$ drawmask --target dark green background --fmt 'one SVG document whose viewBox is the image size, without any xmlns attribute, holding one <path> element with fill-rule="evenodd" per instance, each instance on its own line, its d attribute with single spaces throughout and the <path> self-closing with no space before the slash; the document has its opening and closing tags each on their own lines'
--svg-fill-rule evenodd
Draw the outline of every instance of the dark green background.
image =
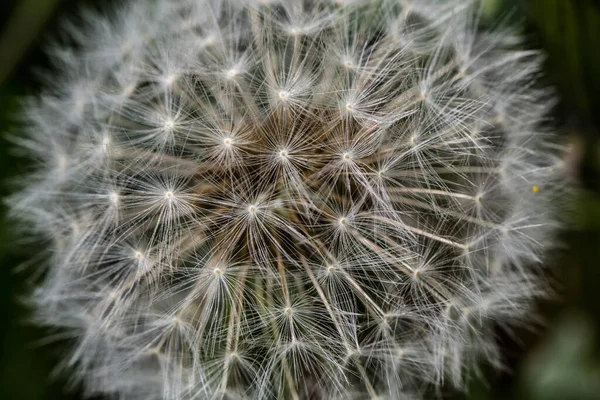
<svg viewBox="0 0 600 400">
<path fill-rule="evenodd" d="M 487 399 L 600 399 L 600 131 L 600 0 L 486 0 L 485 14 L 493 18 L 508 17 L 524 32 L 532 48 L 544 48 L 547 55 L 545 66 L 547 83 L 557 88 L 562 101 L 553 112 L 562 136 L 573 146 L 570 158 L 571 175 L 580 181 L 580 188 L 574 189 L 575 212 L 569 217 L 570 225 L 560 235 L 565 246 L 552 257 L 552 270 L 558 293 L 556 299 L 538 305 L 546 322 L 535 331 L 517 332 L 517 339 L 502 338 L 502 347 L 508 367 L 506 371 L 485 371 L 486 380 L 474 379 L 467 395 L 455 394 L 450 398 Z M 0 204 L 0 400 L 81 399 L 77 386 L 65 391 L 69 377 L 64 374 L 53 376 L 52 371 L 65 349 L 64 344 L 40 345 L 48 332 L 30 325 L 26 308 L 21 305 L 21 298 L 27 293 L 29 272 L 19 272 L 18 265 L 37 251 L 35 246 L 23 246 L 5 216 L 5 206 Z M 26 168 L 26 161 L 11 155 L 11 146 L 3 137 L 18 130 L 19 98 L 39 91 L 39 83 L 32 72 L 33 68 L 47 63 L 41 48 L 47 40 L 58 32 L 61 17 L 72 15 L 82 3 L 105 6 L 107 0 L 0 0 L 0 136 L 0 198 L 10 192 L 11 181 Z"/>
</svg>

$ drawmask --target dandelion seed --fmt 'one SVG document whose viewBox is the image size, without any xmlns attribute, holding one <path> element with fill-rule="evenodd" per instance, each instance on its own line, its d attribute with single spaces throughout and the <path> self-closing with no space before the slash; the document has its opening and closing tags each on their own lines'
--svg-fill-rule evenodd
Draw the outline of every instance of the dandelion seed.
<svg viewBox="0 0 600 400">
<path fill-rule="evenodd" d="M 226 72 L 226 75 L 228 79 L 232 79 L 236 77 L 239 73 L 239 71 L 237 69 L 233 68 Z"/>
<path fill-rule="evenodd" d="M 164 78 L 164 85 L 167 87 L 172 87 L 173 85 L 177 80 L 177 76 L 175 75 L 169 75 Z"/>
<path fill-rule="evenodd" d="M 66 155 L 60 154 L 58 157 L 58 162 L 57 162 L 59 170 L 64 171 L 66 171 L 68 167 L 68 159 Z"/>
<path fill-rule="evenodd" d="M 174 129 L 175 125 L 175 121 L 174 121 L 171 119 L 166 119 L 164 123 L 164 127 L 165 131 L 171 132 Z"/>
<path fill-rule="evenodd" d="M 109 198 L 112 205 L 116 207 L 117 206 L 118 206 L 120 201 L 120 197 L 118 193 L 114 192 L 112 192 L 109 194 Z"/>
<path fill-rule="evenodd" d="M 102 142 L 102 149 L 104 153 L 108 153 L 110 144 L 110 138 L 105 137 Z"/>
</svg>

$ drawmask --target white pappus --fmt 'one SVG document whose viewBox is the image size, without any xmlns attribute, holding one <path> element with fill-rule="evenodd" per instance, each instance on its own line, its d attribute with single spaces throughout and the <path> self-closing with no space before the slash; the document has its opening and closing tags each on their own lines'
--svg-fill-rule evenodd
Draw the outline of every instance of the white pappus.
<svg viewBox="0 0 600 400">
<path fill-rule="evenodd" d="M 32 297 L 40 323 L 56 328 L 74 347 L 65 362 L 89 394 L 100 393 L 120 399 L 400 399 L 438 396 L 443 385 L 463 389 L 481 359 L 501 365 L 494 329 L 530 322 L 532 299 L 545 293 L 542 263 L 545 250 L 552 243 L 556 197 L 563 189 L 561 151 L 554 141 L 547 114 L 554 101 L 552 92 L 537 85 L 541 54 L 523 49 L 519 37 L 506 28 L 482 28 L 477 0 L 278 1 L 274 0 L 158 0 L 130 2 L 105 15 L 89 11 L 67 24 L 64 37 L 49 47 L 54 69 L 46 73 L 47 87 L 25 107 L 26 132 L 16 140 L 25 156 L 36 160 L 20 191 L 8 200 L 26 234 L 47 242 L 47 267 Z"/>
</svg>

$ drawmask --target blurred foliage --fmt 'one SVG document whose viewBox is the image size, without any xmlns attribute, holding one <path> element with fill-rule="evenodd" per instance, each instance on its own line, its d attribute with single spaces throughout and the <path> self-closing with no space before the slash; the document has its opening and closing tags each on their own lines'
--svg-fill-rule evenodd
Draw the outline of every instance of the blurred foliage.
<svg viewBox="0 0 600 400">
<path fill-rule="evenodd" d="M 555 82 L 561 93 L 565 94 L 563 100 L 566 110 L 581 119 L 586 123 L 599 127 L 600 117 L 599 111 L 600 103 L 597 98 L 600 88 L 600 2 L 596 1 L 566 0 L 528 0 L 526 6 L 526 10 L 530 22 L 539 33 L 541 44 L 548 54 L 547 71 Z"/>
<path fill-rule="evenodd" d="M 44 24 L 54 13 L 55 8 L 61 0 L 22 0 L 17 2 L 8 0 L 4 2 L 1 10 L 11 17 L 3 24 L 4 28 L 0 41 L 0 82 L 2 82 L 11 72 L 19 60 L 30 47 L 32 42 L 38 37 L 38 34 Z M 10 8 L 10 14 L 7 12 Z"/>
<path fill-rule="evenodd" d="M 572 224 L 562 234 L 565 247 L 554 256 L 554 279 L 557 283 L 558 300 L 541 303 L 539 307 L 546 321 L 536 332 L 517 331 L 514 337 L 500 336 L 506 361 L 506 371 L 483 371 L 484 379 L 474 379 L 468 393 L 455 397 L 473 400 L 528 399 L 537 400 L 600 399 L 600 300 L 598 295 L 600 288 L 600 120 L 600 0 L 485 0 L 484 15 L 498 19 L 506 15 L 521 26 L 532 48 L 543 48 L 547 55 L 545 66 L 545 83 L 555 87 L 561 100 L 553 114 L 564 135 L 571 144 L 571 152 L 568 161 L 581 184 L 574 194 L 575 201 L 568 219 Z M 27 292 L 27 275 L 16 268 L 29 256 L 26 249 L 19 247 L 9 221 L 0 217 L 0 383 L 0 399 L 39 400 L 80 398 L 76 389 L 66 394 L 64 388 L 67 377 L 51 377 L 53 368 L 61 357 L 62 347 L 40 345 L 48 333 L 27 323 L 29 313 L 18 298 Z M 0 5 L 0 135 L 18 131 L 18 98 L 35 92 L 39 89 L 31 68 L 47 63 L 41 48 L 47 39 L 58 31 L 60 17 L 72 13 L 74 6 L 84 3 L 104 5 L 108 0 L 1 0 Z M 0 198 L 10 191 L 10 179 L 26 169 L 9 154 L 10 144 L 1 137 L 0 142 Z M 0 204 L 0 216 L 5 216 L 5 208 Z"/>
</svg>

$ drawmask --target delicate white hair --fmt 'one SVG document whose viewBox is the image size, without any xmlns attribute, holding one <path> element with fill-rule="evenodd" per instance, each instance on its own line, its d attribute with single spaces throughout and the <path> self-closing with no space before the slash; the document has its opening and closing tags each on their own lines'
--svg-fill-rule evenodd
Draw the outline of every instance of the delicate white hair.
<svg viewBox="0 0 600 400">
<path fill-rule="evenodd" d="M 46 76 L 47 88 L 25 106 L 26 134 L 15 140 L 36 165 L 9 202 L 28 233 L 46 241 L 48 269 L 32 297 L 41 323 L 57 328 L 74 346 L 66 363 L 88 391 L 126 399 L 395 399 L 432 397 L 444 383 L 462 389 L 481 357 L 494 364 L 501 362 L 493 328 L 531 322 L 531 300 L 545 292 L 541 257 L 553 238 L 555 198 L 562 189 L 560 146 L 554 143 L 546 114 L 554 102 L 552 92 L 539 87 L 540 53 L 522 49 L 519 38 L 505 28 L 483 29 L 477 0 L 286 1 L 268 0 L 157 0 L 130 2 L 106 16 L 89 11 L 67 24 L 66 35 L 49 48 L 54 67 Z"/>
</svg>

